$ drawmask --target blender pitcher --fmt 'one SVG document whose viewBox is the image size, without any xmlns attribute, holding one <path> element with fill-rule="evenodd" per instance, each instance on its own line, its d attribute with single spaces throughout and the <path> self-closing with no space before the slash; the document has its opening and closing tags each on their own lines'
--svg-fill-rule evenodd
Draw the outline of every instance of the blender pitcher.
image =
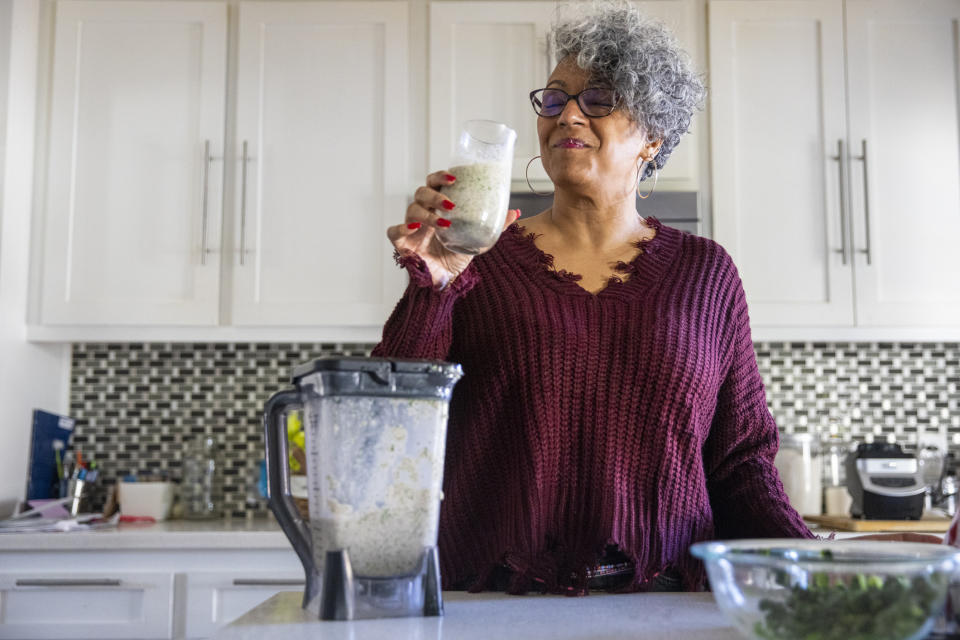
<svg viewBox="0 0 960 640">
<path fill-rule="evenodd" d="M 462 375 L 461 366 L 440 361 L 344 357 L 327 357 L 296 367 L 291 380 L 297 389 L 275 393 L 266 404 L 264 419 L 269 505 L 304 566 L 307 581 L 302 605 L 323 619 L 351 619 L 431 615 L 443 615 L 436 547 L 449 402 L 453 387 Z M 300 516 L 291 495 L 285 414 L 294 407 L 302 410 L 305 435 L 309 507 L 309 524 Z"/>
</svg>

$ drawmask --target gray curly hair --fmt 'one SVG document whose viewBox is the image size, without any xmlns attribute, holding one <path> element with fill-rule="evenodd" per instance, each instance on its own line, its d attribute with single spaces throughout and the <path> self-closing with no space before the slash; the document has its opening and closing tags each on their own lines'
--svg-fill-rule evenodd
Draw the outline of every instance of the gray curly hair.
<svg viewBox="0 0 960 640">
<path fill-rule="evenodd" d="M 590 73 L 590 81 L 614 88 L 621 105 L 652 140 L 662 139 L 663 143 L 653 161 L 647 164 L 641 180 L 654 175 L 654 166 L 662 168 L 683 134 L 687 132 L 695 110 L 701 108 L 706 92 L 703 82 L 694 71 L 689 57 L 672 34 L 662 23 L 646 18 L 626 0 L 594 0 L 560 7 L 548 38 L 558 64 L 569 57 L 580 67 Z"/>
</svg>

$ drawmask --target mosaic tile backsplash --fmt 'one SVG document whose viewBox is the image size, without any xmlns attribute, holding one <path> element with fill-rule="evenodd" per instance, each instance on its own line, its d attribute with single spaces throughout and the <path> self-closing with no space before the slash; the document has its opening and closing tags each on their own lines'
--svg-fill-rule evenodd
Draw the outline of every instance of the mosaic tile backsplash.
<svg viewBox="0 0 960 640">
<path fill-rule="evenodd" d="M 198 434 L 211 435 L 218 438 L 224 461 L 225 513 L 235 517 L 267 515 L 266 507 L 257 497 L 258 462 L 262 459 L 261 414 L 264 401 L 275 391 L 288 386 L 290 371 L 295 365 L 323 355 L 367 355 L 373 344 L 75 344 L 72 357 L 70 412 L 77 421 L 73 445 L 100 463 L 106 484 L 123 475 L 165 475 L 179 480 L 183 447 Z M 768 404 L 782 432 L 805 432 L 836 425 L 854 440 L 896 438 L 899 443 L 915 444 L 919 433 L 934 431 L 960 449 L 960 343 L 756 343 L 758 363 L 766 385 Z"/>
</svg>

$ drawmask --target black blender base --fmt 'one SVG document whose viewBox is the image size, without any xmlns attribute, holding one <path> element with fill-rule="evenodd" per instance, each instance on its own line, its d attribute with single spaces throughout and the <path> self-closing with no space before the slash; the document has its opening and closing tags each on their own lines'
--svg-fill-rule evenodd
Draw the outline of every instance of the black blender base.
<svg viewBox="0 0 960 640">
<path fill-rule="evenodd" d="M 388 578 L 368 578 L 354 575 L 347 550 L 326 551 L 319 605 L 319 618 L 323 620 L 349 620 L 394 617 L 443 616 L 443 608 L 437 547 L 431 547 L 424 550 L 418 572 L 412 575 Z"/>
</svg>

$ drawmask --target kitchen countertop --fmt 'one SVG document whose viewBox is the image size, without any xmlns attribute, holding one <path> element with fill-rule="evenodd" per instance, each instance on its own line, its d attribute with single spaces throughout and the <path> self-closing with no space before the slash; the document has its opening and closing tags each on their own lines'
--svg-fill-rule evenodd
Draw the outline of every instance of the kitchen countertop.
<svg viewBox="0 0 960 640">
<path fill-rule="evenodd" d="M 255 519 L 223 519 L 206 521 L 172 520 L 155 523 L 122 523 L 116 527 L 63 533 L 49 532 L 0 533 L 0 551 L 45 551 L 121 550 L 170 549 L 293 549 L 274 518 Z M 836 539 L 867 535 L 862 532 L 837 532 Z M 826 537 L 832 531 L 813 527 L 814 533 Z"/>
<path fill-rule="evenodd" d="M 49 532 L 0 533 L 0 551 L 52 551 L 174 549 L 292 549 L 290 544 L 274 518 L 250 519 L 226 519 L 206 521 L 174 520 L 151 523 L 122 523 L 116 527 L 63 533 Z"/>
<path fill-rule="evenodd" d="M 542 595 L 512 596 L 500 593 L 444 592 L 445 616 L 438 618 L 399 618 L 353 621 L 318 621 L 300 607 L 302 592 L 281 592 L 219 631 L 215 640 L 379 640 L 385 638 L 427 640 L 469 640 L 549 638 L 553 640 L 609 640 L 627 638 L 634 640 L 743 640 L 741 636 L 722 614 L 709 593 L 649 593 L 617 594 L 595 593 L 585 597 Z"/>
</svg>

